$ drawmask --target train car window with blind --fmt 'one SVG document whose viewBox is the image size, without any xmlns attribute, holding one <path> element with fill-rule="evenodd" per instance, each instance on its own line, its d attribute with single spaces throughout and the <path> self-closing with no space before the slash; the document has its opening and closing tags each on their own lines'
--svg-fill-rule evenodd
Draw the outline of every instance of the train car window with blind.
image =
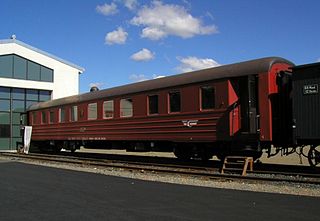
<svg viewBox="0 0 320 221">
<path fill-rule="evenodd" d="M 181 99 L 180 92 L 178 91 L 172 91 L 174 92 L 169 92 L 169 112 L 171 113 L 176 112 L 180 112 L 181 110 Z"/>
<path fill-rule="evenodd" d="M 59 108 L 59 122 L 61 123 L 65 122 L 65 108 Z"/>
<path fill-rule="evenodd" d="M 120 117 L 132 117 L 133 115 L 133 103 L 131 98 L 127 98 L 125 99 L 121 99 L 120 102 Z"/>
<path fill-rule="evenodd" d="M 158 95 L 149 95 L 148 98 L 148 111 L 149 115 L 156 114 L 160 113 L 159 112 L 158 107 Z"/>
<path fill-rule="evenodd" d="M 97 118 L 97 103 L 92 103 L 88 104 L 88 120 L 96 120 Z"/>
<path fill-rule="evenodd" d="M 71 107 L 70 118 L 72 122 L 78 121 L 78 106 L 73 106 Z"/>
<path fill-rule="evenodd" d="M 55 112 L 53 111 L 49 111 L 49 123 L 52 124 L 55 122 Z"/>
<path fill-rule="evenodd" d="M 46 124 L 47 122 L 47 118 L 46 111 L 42 111 L 41 114 L 41 122 L 42 124 Z"/>
<path fill-rule="evenodd" d="M 104 101 L 103 106 L 103 117 L 104 119 L 108 119 L 113 118 L 114 114 L 114 101 L 112 100 L 108 100 L 110 101 Z"/>
<path fill-rule="evenodd" d="M 201 110 L 206 110 L 215 108 L 215 91 L 214 87 L 210 86 L 204 86 L 200 88 L 201 100 Z"/>
</svg>

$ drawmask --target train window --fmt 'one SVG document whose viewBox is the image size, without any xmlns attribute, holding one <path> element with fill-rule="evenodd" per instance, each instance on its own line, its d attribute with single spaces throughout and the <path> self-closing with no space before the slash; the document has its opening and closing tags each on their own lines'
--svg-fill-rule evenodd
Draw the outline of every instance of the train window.
<svg viewBox="0 0 320 221">
<path fill-rule="evenodd" d="M 157 114 L 159 113 L 158 108 L 158 95 L 152 95 L 148 96 L 148 110 L 149 114 Z"/>
<path fill-rule="evenodd" d="M 202 110 L 213 109 L 215 106 L 215 92 L 214 87 L 210 86 L 203 86 L 205 87 L 201 87 L 200 91 L 201 95 L 201 108 Z"/>
<path fill-rule="evenodd" d="M 54 111 L 50 111 L 49 114 L 49 123 L 51 124 L 55 122 L 55 112 Z"/>
<path fill-rule="evenodd" d="M 133 104 L 132 99 L 128 98 L 126 99 L 121 99 L 120 102 L 120 117 L 129 117 L 133 116 Z"/>
<path fill-rule="evenodd" d="M 108 100 L 110 101 L 105 101 L 103 104 L 103 115 L 104 113 L 103 117 L 104 119 L 113 118 L 114 112 L 114 104 L 113 100 Z"/>
<path fill-rule="evenodd" d="M 35 125 L 36 123 L 37 118 L 36 117 L 36 112 L 32 112 L 32 124 Z"/>
<path fill-rule="evenodd" d="M 88 104 L 88 120 L 93 120 L 97 119 L 97 103 L 92 103 Z"/>
<path fill-rule="evenodd" d="M 70 111 L 71 117 L 70 118 L 72 122 L 78 121 L 78 107 L 76 106 L 72 106 L 71 109 L 71 113 Z"/>
<path fill-rule="evenodd" d="M 41 114 L 41 122 L 42 124 L 46 124 L 47 122 L 47 115 L 45 111 L 42 111 Z"/>
<path fill-rule="evenodd" d="M 59 122 L 61 123 L 65 122 L 65 108 L 59 108 Z"/>
<path fill-rule="evenodd" d="M 178 91 L 172 91 L 174 92 L 169 92 L 169 111 L 170 113 L 175 112 L 180 112 L 181 110 L 181 99 L 180 92 Z"/>
</svg>

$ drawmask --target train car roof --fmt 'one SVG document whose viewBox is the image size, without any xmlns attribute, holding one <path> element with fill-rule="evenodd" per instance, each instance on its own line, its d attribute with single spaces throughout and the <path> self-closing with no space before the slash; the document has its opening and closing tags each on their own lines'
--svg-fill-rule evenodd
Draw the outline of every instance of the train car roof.
<svg viewBox="0 0 320 221">
<path fill-rule="evenodd" d="M 294 67 L 293 63 L 283 58 L 277 57 L 268 57 L 259 59 L 221 66 L 186 73 L 150 80 L 144 81 L 102 90 L 72 96 L 43 102 L 32 105 L 28 110 L 33 110 L 42 109 L 64 105 L 84 102 L 86 101 L 95 100 L 106 97 L 125 96 L 131 94 L 148 91 L 173 87 L 180 85 L 185 85 L 213 80 L 249 75 L 268 72 L 273 64 L 280 63 L 286 63 Z"/>
</svg>

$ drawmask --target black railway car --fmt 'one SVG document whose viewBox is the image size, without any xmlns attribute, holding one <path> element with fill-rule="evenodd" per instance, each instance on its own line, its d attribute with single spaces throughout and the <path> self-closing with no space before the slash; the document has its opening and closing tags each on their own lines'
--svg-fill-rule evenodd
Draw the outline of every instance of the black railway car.
<svg viewBox="0 0 320 221">
<path fill-rule="evenodd" d="M 293 134 L 294 142 L 298 145 L 311 145 L 310 152 L 309 150 L 308 157 L 309 163 L 312 165 L 316 165 L 320 163 L 320 146 L 319 148 L 320 140 L 320 93 L 319 89 L 320 83 L 320 63 L 314 63 L 310 64 L 292 67 L 292 75 L 293 89 L 292 93 L 293 103 Z"/>
</svg>

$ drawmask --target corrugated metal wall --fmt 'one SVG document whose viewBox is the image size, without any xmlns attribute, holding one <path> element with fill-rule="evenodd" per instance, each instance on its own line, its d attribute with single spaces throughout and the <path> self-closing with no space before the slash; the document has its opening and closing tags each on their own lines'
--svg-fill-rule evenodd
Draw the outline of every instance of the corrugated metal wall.
<svg viewBox="0 0 320 221">
<path fill-rule="evenodd" d="M 306 140 L 320 140 L 320 63 L 316 63 L 316 64 L 300 66 L 293 69 L 293 117 L 296 121 L 296 130 L 295 134 L 297 139 Z"/>
</svg>

